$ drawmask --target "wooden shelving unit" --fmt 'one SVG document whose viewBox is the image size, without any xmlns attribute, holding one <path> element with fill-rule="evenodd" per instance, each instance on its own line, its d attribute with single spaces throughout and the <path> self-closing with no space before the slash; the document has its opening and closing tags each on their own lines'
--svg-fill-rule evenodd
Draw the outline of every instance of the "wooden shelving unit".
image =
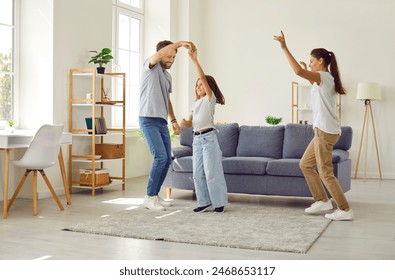
<svg viewBox="0 0 395 280">
<path fill-rule="evenodd" d="M 74 188 L 90 188 L 94 197 L 96 188 L 103 188 L 109 186 L 122 185 L 122 190 L 125 190 L 125 157 L 111 159 L 98 159 L 96 152 L 95 145 L 98 144 L 110 143 L 121 144 L 122 154 L 125 155 L 125 137 L 126 133 L 125 126 L 125 86 L 126 84 L 125 73 L 115 73 L 97 74 L 96 68 L 75 68 L 69 70 L 69 132 L 71 132 L 73 137 L 73 143 L 69 148 L 69 158 L 68 175 L 70 192 Z M 95 176 L 91 176 L 91 184 L 88 186 L 81 186 L 79 179 L 79 172 L 76 168 L 77 165 L 91 169 L 93 175 L 97 169 L 107 168 L 110 165 L 110 184 L 102 186 L 96 184 Z M 96 134 L 95 128 L 96 122 L 96 117 L 104 117 L 109 114 L 113 109 L 122 111 L 122 127 L 111 127 L 107 121 L 107 134 Z M 111 89 L 114 82 L 118 84 L 116 88 L 120 88 L 120 96 L 123 96 L 118 100 L 106 100 L 104 93 L 105 85 L 109 84 Z M 92 118 L 92 129 L 88 129 L 82 120 L 86 117 Z M 82 147 L 86 148 L 83 152 L 75 150 Z M 90 98 L 85 94 L 86 90 L 91 94 Z M 117 172 L 111 172 L 115 168 Z M 74 144 L 74 141 L 79 143 Z"/>
<path fill-rule="evenodd" d="M 311 87 L 310 85 L 298 85 L 300 83 L 292 81 L 292 103 L 291 107 L 292 113 L 292 123 L 299 123 L 301 120 L 303 124 L 308 120 L 308 124 L 313 124 L 311 123 L 312 117 L 312 108 L 310 104 L 310 94 L 309 94 Z M 341 123 L 341 96 L 342 95 L 338 94 L 337 106 L 338 110 L 338 115 Z M 301 101 L 301 91 L 304 91 L 303 101 Z"/>
</svg>

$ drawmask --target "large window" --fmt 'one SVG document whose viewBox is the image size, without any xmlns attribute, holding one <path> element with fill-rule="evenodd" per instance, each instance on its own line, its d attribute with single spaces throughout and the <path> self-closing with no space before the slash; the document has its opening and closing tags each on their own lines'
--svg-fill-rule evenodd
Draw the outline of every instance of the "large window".
<svg viewBox="0 0 395 280">
<path fill-rule="evenodd" d="M 114 48 L 115 52 L 114 71 L 126 73 L 126 127 L 138 127 L 138 120 L 140 93 L 139 94 L 140 80 L 140 70 L 142 66 L 142 45 L 143 23 L 143 0 L 118 0 L 114 5 Z M 122 118 L 120 110 L 114 110 L 113 117 L 113 121 L 114 125 L 121 125 Z M 120 94 L 116 88 L 114 94 Z"/>
<path fill-rule="evenodd" d="M 15 34 L 15 0 L 1 0 L 0 17 L 0 120 L 10 120 L 15 118 L 14 113 L 14 91 L 15 75 L 14 58 L 15 46 L 14 42 Z"/>
</svg>

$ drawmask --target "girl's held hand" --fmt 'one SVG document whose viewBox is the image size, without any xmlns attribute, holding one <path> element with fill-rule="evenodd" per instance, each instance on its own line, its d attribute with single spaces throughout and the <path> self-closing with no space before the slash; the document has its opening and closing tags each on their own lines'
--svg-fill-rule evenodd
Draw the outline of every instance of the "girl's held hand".
<svg viewBox="0 0 395 280">
<path fill-rule="evenodd" d="M 301 61 L 299 62 L 305 70 L 307 70 L 307 66 L 305 62 Z"/>
<path fill-rule="evenodd" d="M 195 47 L 194 43 L 186 41 L 183 41 L 182 40 L 181 45 L 190 51 L 192 51 L 196 50 L 196 45 Z"/>
<path fill-rule="evenodd" d="M 183 118 L 181 122 L 181 126 L 182 125 L 189 128 L 192 126 L 192 122 L 187 120 L 184 118 Z"/>
<path fill-rule="evenodd" d="M 189 53 L 189 55 L 192 60 L 196 60 L 197 58 L 197 49 L 193 49 L 195 50 L 189 50 L 188 55 Z"/>
</svg>

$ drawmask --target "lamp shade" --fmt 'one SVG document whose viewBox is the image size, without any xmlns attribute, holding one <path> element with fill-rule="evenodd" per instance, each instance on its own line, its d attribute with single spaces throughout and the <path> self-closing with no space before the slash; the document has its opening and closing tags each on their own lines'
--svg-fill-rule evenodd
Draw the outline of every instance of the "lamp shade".
<svg viewBox="0 0 395 280">
<path fill-rule="evenodd" d="M 381 98 L 381 92 L 380 85 L 377 83 L 358 83 L 357 94 L 356 99 L 365 100 L 380 100 Z"/>
</svg>

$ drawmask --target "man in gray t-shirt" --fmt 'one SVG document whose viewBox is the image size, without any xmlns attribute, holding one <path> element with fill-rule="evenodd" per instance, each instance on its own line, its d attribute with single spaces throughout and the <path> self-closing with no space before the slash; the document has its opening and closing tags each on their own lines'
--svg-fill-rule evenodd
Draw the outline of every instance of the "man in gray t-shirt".
<svg viewBox="0 0 395 280">
<path fill-rule="evenodd" d="M 196 49 L 195 45 L 191 42 L 182 41 L 174 43 L 167 41 L 162 41 L 157 44 L 157 52 L 145 61 L 142 72 L 141 79 L 141 85 L 140 106 L 139 119 L 140 127 L 148 144 L 154 159 L 150 172 L 147 189 L 147 193 L 144 199 L 144 205 L 147 209 L 154 210 L 164 210 L 164 207 L 171 206 L 169 202 L 162 199 L 158 194 L 166 177 L 171 160 L 171 143 L 169 131 L 167 125 L 168 117 L 171 121 L 175 135 L 180 133 L 180 128 L 175 117 L 169 94 L 172 92 L 172 78 L 168 71 L 174 62 L 178 48 L 183 47 L 192 51 Z"/>
</svg>

